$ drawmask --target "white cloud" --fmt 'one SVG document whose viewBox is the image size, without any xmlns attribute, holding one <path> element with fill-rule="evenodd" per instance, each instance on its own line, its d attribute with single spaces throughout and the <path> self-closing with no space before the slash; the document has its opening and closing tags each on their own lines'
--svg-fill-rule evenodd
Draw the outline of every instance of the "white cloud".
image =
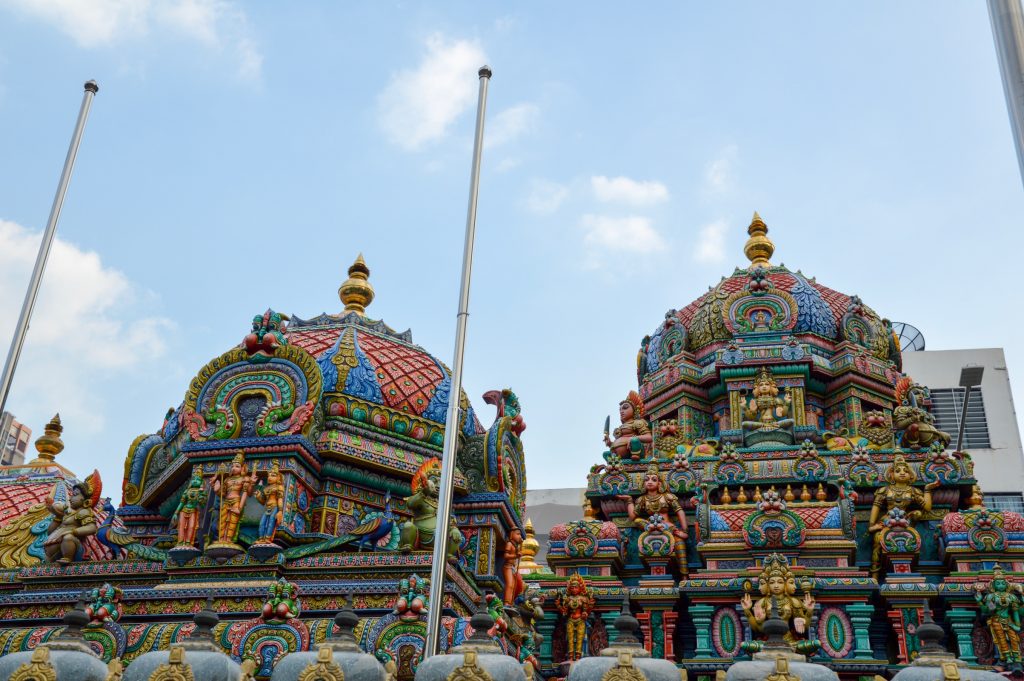
<svg viewBox="0 0 1024 681">
<path fill-rule="evenodd" d="M 398 72 L 378 98 L 381 128 L 391 142 L 409 151 L 416 151 L 443 138 L 454 121 L 475 103 L 478 85 L 477 72 L 487 59 L 478 41 L 461 40 L 449 41 L 439 34 L 434 34 L 426 40 L 426 54 L 417 69 Z"/>
<path fill-rule="evenodd" d="M 171 0 L 155 2 L 151 0 L 0 0 L 0 7 L 6 6 L 51 25 L 68 35 L 84 48 L 107 47 L 115 43 L 145 38 L 153 31 L 170 30 L 215 50 L 229 52 L 236 62 L 239 76 L 252 80 L 260 78 L 262 57 L 251 34 L 245 12 L 236 4 L 227 0 Z"/>
<path fill-rule="evenodd" d="M 97 432 L 102 429 L 104 409 L 96 386 L 114 374 L 139 367 L 160 357 L 167 350 L 164 340 L 173 329 L 173 324 L 165 318 L 130 313 L 132 305 L 146 295 L 123 274 L 104 265 L 97 253 L 82 250 L 57 238 L 52 248 L 14 384 L 21 417 L 28 422 L 44 422 L 58 410 Z M 41 236 L 13 222 L 0 220 L 0 340 L 12 337 Z"/>
<path fill-rule="evenodd" d="M 569 195 L 569 191 L 566 186 L 546 180 L 532 180 L 530 192 L 525 201 L 526 208 L 533 213 L 544 215 L 555 213 Z"/>
<path fill-rule="evenodd" d="M 707 195 L 720 196 L 729 192 L 733 186 L 733 166 L 737 153 L 737 147 L 732 144 L 723 149 L 719 155 L 706 166 L 704 176 L 704 190 Z"/>
<path fill-rule="evenodd" d="M 496 171 L 500 173 L 506 172 L 515 168 L 521 165 L 521 159 L 514 157 L 506 157 L 499 161 L 496 167 Z"/>
<path fill-rule="evenodd" d="M 591 180 L 592 189 L 597 199 L 603 202 L 620 202 L 635 205 L 649 205 L 669 200 L 669 193 L 667 188 L 663 183 L 655 181 L 639 181 L 623 176 L 612 178 L 604 176 L 593 176 Z"/>
<path fill-rule="evenodd" d="M 708 264 L 715 264 L 723 262 L 725 258 L 725 237 L 729 224 L 724 220 L 717 220 L 701 227 L 693 254 L 693 259 L 698 262 Z"/>
<path fill-rule="evenodd" d="M 522 103 L 499 112 L 488 125 L 485 134 L 485 147 L 489 148 L 505 144 L 512 141 L 522 134 L 528 132 L 534 128 L 539 117 L 539 109 L 536 105 L 529 103 Z"/>
<path fill-rule="evenodd" d="M 600 267 L 606 256 L 613 254 L 650 254 L 665 247 L 665 241 L 653 226 L 650 218 L 639 216 L 613 217 L 602 215 L 586 214 L 581 217 L 580 224 L 584 231 L 584 247 L 586 255 L 585 266 L 593 268 Z"/>
</svg>

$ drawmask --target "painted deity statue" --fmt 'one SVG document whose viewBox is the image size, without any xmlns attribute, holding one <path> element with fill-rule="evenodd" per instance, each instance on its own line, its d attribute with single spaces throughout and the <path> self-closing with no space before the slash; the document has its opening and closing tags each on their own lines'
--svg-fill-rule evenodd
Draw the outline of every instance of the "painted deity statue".
<svg viewBox="0 0 1024 681">
<path fill-rule="evenodd" d="M 784 639 L 796 653 L 805 655 L 814 653 L 820 646 L 820 641 L 809 638 L 809 627 L 816 602 L 808 588 L 802 600 L 795 597 L 796 581 L 785 557 L 778 553 L 770 555 L 764 559 L 758 585 L 762 596 L 754 602 L 749 593 L 745 593 L 740 603 L 753 633 L 758 636 L 763 635 L 763 626 L 774 608 L 778 615 L 789 627 Z M 764 641 L 755 640 L 742 644 L 746 652 L 756 652 L 762 649 Z"/>
<path fill-rule="evenodd" d="M 271 584 L 268 590 L 268 596 L 262 608 L 261 615 L 265 621 L 285 621 L 298 618 L 301 613 L 301 604 L 298 598 L 298 586 L 280 577 L 277 582 Z"/>
<path fill-rule="evenodd" d="M 63 564 L 68 564 L 80 559 L 80 550 L 85 539 L 96 534 L 99 528 L 93 513 L 93 509 L 99 501 L 102 490 L 102 483 L 97 470 L 84 481 L 73 484 L 68 491 L 66 503 L 56 501 L 57 489 L 45 498 L 45 505 L 53 516 L 48 529 L 48 535 L 44 543 L 44 550 L 47 560 Z M 58 485 L 66 484 L 61 481 Z"/>
<path fill-rule="evenodd" d="M 1006 671 L 1019 672 L 1023 671 L 1021 649 L 1021 625 L 1020 610 L 1024 604 L 1020 585 L 1011 585 L 1005 576 L 1002 567 L 997 565 L 994 569 L 992 580 L 988 584 L 978 583 L 974 585 L 975 597 L 982 615 L 987 617 L 987 625 L 1001 664 Z"/>
<path fill-rule="evenodd" d="M 197 533 L 199 526 L 200 515 L 206 504 L 208 495 L 202 475 L 202 470 L 200 466 L 195 466 L 188 486 L 183 493 L 178 505 L 171 519 L 171 527 L 177 526 L 178 531 L 177 547 L 194 547 Z"/>
<path fill-rule="evenodd" d="M 541 663 L 537 657 L 543 637 L 536 629 L 535 623 L 544 619 L 545 614 L 543 608 L 544 598 L 539 591 L 532 589 L 525 592 L 520 602 L 511 614 L 508 630 L 508 636 L 519 648 L 519 662 L 529 662 L 536 670 L 540 670 Z M 506 614 L 511 609 L 506 608 Z"/>
<path fill-rule="evenodd" d="M 567 651 L 567 660 L 572 661 L 580 659 L 583 654 L 584 643 L 586 636 L 586 624 L 590 614 L 594 608 L 596 602 L 584 580 L 578 573 L 574 573 L 570 578 L 564 591 L 558 595 L 556 602 L 556 608 L 566 619 Z"/>
<path fill-rule="evenodd" d="M 653 435 L 649 425 L 644 418 L 644 407 L 642 399 L 636 391 L 630 391 L 626 399 L 619 403 L 619 413 L 621 424 L 610 433 L 606 422 L 604 441 L 610 452 L 624 460 L 629 459 L 638 460 L 643 457 L 645 448 L 650 446 L 653 442 Z"/>
<path fill-rule="evenodd" d="M 90 593 L 89 604 L 85 606 L 85 613 L 90 617 L 90 626 L 98 626 L 108 622 L 115 622 L 119 620 L 121 615 L 120 608 L 120 602 L 123 592 L 120 588 L 115 587 L 107 582 L 100 587 L 93 588 Z"/>
<path fill-rule="evenodd" d="M 255 471 L 250 474 L 246 473 L 244 452 L 239 450 L 227 470 L 220 468 L 213 482 L 213 492 L 219 496 L 220 506 L 218 521 L 218 545 L 235 545 L 238 536 L 240 523 L 246 501 L 257 479 Z"/>
<path fill-rule="evenodd" d="M 907 520 L 913 525 L 925 513 L 932 510 L 932 490 L 940 485 L 938 480 L 926 484 L 923 492 L 912 486 L 917 479 L 917 475 L 902 455 L 897 455 L 892 465 L 885 474 L 888 485 L 881 488 L 876 492 L 869 520 L 868 532 L 874 535 L 872 555 L 871 575 L 877 579 L 881 569 L 881 541 L 884 518 L 892 511 L 898 508 L 904 513 Z"/>
<path fill-rule="evenodd" d="M 686 516 L 677 496 L 668 491 L 656 465 L 651 464 L 644 474 L 644 493 L 635 499 L 628 495 L 621 495 L 617 497 L 627 502 L 627 510 L 630 521 L 639 528 L 643 529 L 651 516 L 658 514 L 673 525 L 672 533 L 675 539 L 674 550 L 681 569 L 686 570 L 685 540 L 688 536 L 688 530 Z M 673 519 L 679 520 L 677 526 Z"/>
<path fill-rule="evenodd" d="M 792 430 L 795 422 L 792 417 L 792 399 L 787 388 L 783 396 L 779 398 L 779 389 L 768 367 L 763 367 L 757 371 L 750 397 L 746 399 L 743 410 L 744 416 L 741 425 L 746 440 L 754 433 L 771 434 L 770 441 L 783 441 L 789 444 L 793 443 Z"/>
<path fill-rule="evenodd" d="M 406 506 L 413 515 L 413 519 L 403 523 L 400 529 L 401 537 L 399 549 L 404 552 L 432 548 L 434 543 L 437 523 L 438 498 L 440 486 L 440 459 L 432 458 L 423 464 L 414 476 L 411 485 L 413 494 L 406 499 Z M 454 559 L 462 542 L 462 536 L 454 523 L 454 515 L 448 518 L 447 549 L 448 560 Z"/>
<path fill-rule="evenodd" d="M 407 578 L 402 578 L 398 585 L 398 596 L 394 607 L 393 614 L 406 621 L 417 620 L 428 612 L 429 602 L 427 591 L 429 584 L 429 580 L 420 577 L 414 573 Z"/>
<path fill-rule="evenodd" d="M 283 513 L 285 488 L 278 461 L 274 461 L 267 475 L 266 483 L 259 486 L 255 493 L 257 500 L 266 507 L 259 524 L 258 543 L 273 543 L 277 529 L 283 521 Z"/>
<path fill-rule="evenodd" d="M 523 540 L 521 530 L 514 526 L 509 532 L 504 548 L 503 555 L 504 560 L 503 573 L 505 585 L 503 600 L 506 605 L 513 605 L 517 596 L 525 591 L 525 583 L 519 572 L 519 565 L 522 554 Z"/>
</svg>

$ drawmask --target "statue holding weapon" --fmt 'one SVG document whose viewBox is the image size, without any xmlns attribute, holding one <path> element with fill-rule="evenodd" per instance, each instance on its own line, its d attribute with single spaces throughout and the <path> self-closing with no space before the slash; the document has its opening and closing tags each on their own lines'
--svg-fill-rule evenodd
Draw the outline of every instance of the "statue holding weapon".
<svg viewBox="0 0 1024 681">
<path fill-rule="evenodd" d="M 218 538 L 214 545 L 219 545 L 220 548 L 239 548 L 236 543 L 240 527 L 240 522 L 246 501 L 257 480 L 255 469 L 251 475 L 246 475 L 244 452 L 238 450 L 227 471 L 220 467 L 213 484 L 213 492 L 219 497 L 220 505 L 217 528 Z"/>
</svg>

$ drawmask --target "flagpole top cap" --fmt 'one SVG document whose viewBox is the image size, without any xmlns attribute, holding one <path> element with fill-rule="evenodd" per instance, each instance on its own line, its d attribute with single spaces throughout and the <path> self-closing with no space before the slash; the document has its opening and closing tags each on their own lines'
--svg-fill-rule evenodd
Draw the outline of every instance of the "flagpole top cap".
<svg viewBox="0 0 1024 681">
<path fill-rule="evenodd" d="M 94 94 L 98 93 L 99 87 L 95 80 L 88 80 L 84 85 L 84 89 Z"/>
<path fill-rule="evenodd" d="M 492 70 L 488 65 L 484 65 L 479 69 L 478 74 L 480 78 L 492 78 Z"/>
</svg>

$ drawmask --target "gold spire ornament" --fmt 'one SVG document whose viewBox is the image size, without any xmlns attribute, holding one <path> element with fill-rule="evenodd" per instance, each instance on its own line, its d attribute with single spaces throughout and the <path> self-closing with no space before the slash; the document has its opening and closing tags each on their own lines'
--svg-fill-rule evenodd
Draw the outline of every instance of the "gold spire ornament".
<svg viewBox="0 0 1024 681">
<path fill-rule="evenodd" d="M 361 252 L 354 262 L 348 269 L 349 278 L 340 286 L 338 291 L 339 297 L 344 305 L 344 313 L 353 312 L 364 315 L 365 309 L 373 301 L 375 293 L 373 287 L 367 280 L 370 272 Z"/>
<path fill-rule="evenodd" d="M 521 556 L 518 570 L 520 574 L 529 574 L 540 571 L 541 567 L 536 563 L 535 558 L 540 548 L 539 542 L 536 538 L 532 520 L 528 518 L 525 524 L 525 537 L 521 546 Z"/>
<path fill-rule="evenodd" d="M 60 437 L 63 430 L 59 414 L 56 414 L 44 428 L 44 435 L 38 438 L 34 444 L 39 454 L 40 455 L 31 461 L 29 465 L 44 465 L 54 462 L 56 456 L 66 447 Z"/>
<path fill-rule="evenodd" d="M 771 266 L 770 259 L 775 249 L 774 243 L 767 237 L 768 227 L 756 211 L 747 230 L 749 237 L 744 247 L 744 253 L 751 262 L 750 268 L 761 267 L 767 268 Z"/>
</svg>

